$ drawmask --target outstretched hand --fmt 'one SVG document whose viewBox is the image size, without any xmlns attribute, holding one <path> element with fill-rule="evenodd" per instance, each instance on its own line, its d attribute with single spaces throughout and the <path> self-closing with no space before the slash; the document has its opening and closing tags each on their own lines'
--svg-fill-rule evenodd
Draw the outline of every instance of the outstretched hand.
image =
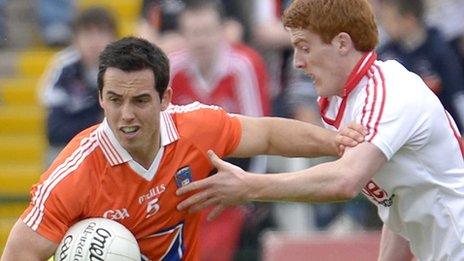
<svg viewBox="0 0 464 261">
<path fill-rule="evenodd" d="M 208 216 L 208 220 L 211 220 L 215 218 L 225 209 L 229 206 L 239 204 L 246 201 L 246 194 L 248 190 L 248 185 L 245 180 L 246 172 L 240 168 L 220 159 L 213 151 L 209 150 L 208 155 L 211 162 L 217 170 L 216 174 L 207 178 L 197 181 L 191 183 L 178 189 L 176 193 L 180 196 L 192 192 L 197 192 L 177 205 L 178 210 L 184 210 L 188 208 L 190 212 L 195 212 L 214 205 L 216 206 Z"/>
<path fill-rule="evenodd" d="M 346 126 L 339 130 L 339 131 L 336 136 L 335 141 L 337 143 L 338 151 L 338 156 L 342 156 L 347 146 L 348 147 L 354 147 L 363 142 L 366 135 L 367 135 L 367 131 L 364 126 L 355 122 L 351 122 Z"/>
</svg>

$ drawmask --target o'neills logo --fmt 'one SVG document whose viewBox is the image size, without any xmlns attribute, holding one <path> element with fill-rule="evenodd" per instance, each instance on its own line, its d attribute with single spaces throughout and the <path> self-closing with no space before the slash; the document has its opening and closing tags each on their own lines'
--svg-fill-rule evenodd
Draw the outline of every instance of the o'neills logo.
<svg viewBox="0 0 464 261">
<path fill-rule="evenodd" d="M 90 260 L 96 260 L 103 261 L 105 252 L 103 251 L 105 248 L 108 241 L 107 239 L 111 237 L 112 235 L 109 231 L 103 228 L 97 228 L 96 233 L 92 239 L 89 250 L 90 252 Z"/>
<path fill-rule="evenodd" d="M 60 253 L 59 260 L 65 260 L 68 256 L 70 248 L 73 238 L 72 234 L 65 237 L 63 240 L 63 244 L 60 249 Z"/>
</svg>

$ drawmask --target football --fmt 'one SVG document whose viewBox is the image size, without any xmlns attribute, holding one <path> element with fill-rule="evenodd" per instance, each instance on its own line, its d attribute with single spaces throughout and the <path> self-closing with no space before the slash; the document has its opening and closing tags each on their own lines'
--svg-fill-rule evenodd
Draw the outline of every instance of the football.
<svg viewBox="0 0 464 261">
<path fill-rule="evenodd" d="M 101 218 L 89 218 L 78 222 L 69 228 L 59 245 L 55 253 L 54 260 L 58 261 L 77 260 L 106 260 L 125 261 L 134 260 L 141 261 L 141 256 L 140 251 L 136 240 L 132 233 L 120 223 L 109 219 Z"/>
</svg>

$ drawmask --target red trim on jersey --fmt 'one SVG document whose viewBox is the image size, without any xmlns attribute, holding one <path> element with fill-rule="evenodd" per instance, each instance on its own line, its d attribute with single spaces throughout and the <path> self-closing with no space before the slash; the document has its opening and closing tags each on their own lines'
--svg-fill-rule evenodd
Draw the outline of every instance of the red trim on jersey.
<svg viewBox="0 0 464 261">
<path fill-rule="evenodd" d="M 104 132 L 102 131 L 101 130 L 98 134 L 99 142 L 101 146 L 102 150 L 107 157 L 109 162 L 112 166 L 117 164 L 117 161 L 115 157 L 113 152 L 111 151 L 109 141 L 107 140 L 105 140 L 105 138 L 103 135 Z"/>
<path fill-rule="evenodd" d="M 170 124 L 170 123 L 166 116 L 163 113 L 163 120 L 166 127 L 166 132 L 168 137 L 168 141 L 169 139 L 170 141 L 175 139 L 175 135 L 172 130 Z"/>
<path fill-rule="evenodd" d="M 343 117 L 347 102 L 347 98 L 353 89 L 357 86 L 360 81 L 367 73 L 369 69 L 373 64 L 377 58 L 377 54 L 374 52 L 367 52 L 363 56 L 357 63 L 351 72 L 344 86 L 343 94 L 343 98 L 338 111 L 337 115 L 335 119 L 331 119 L 325 116 L 326 110 L 328 109 L 330 102 L 328 98 L 321 98 L 319 101 L 320 109 L 320 113 L 322 118 L 326 123 L 335 127 L 339 128 L 341 121 Z"/>
<path fill-rule="evenodd" d="M 362 111 L 361 124 L 363 124 L 366 114 L 368 101 L 369 95 L 370 97 L 369 90 L 370 84 L 373 79 L 372 80 L 373 75 L 369 73 L 369 78 L 368 83 L 365 89 L 366 93 L 366 97 L 364 103 L 363 109 Z"/>
<path fill-rule="evenodd" d="M 370 131 L 371 128 L 374 128 L 375 124 L 372 127 L 371 125 L 375 110 L 376 103 L 378 94 L 377 91 L 378 82 L 375 76 L 374 72 L 370 71 L 371 74 L 372 72 L 372 78 L 374 83 L 373 88 L 373 98 L 370 111 L 369 117 L 366 123 L 366 126 L 369 131 Z"/>
<path fill-rule="evenodd" d="M 103 131 L 102 134 L 103 139 L 108 145 L 108 149 L 109 147 L 110 152 L 115 158 L 116 164 L 119 164 L 124 162 L 123 158 L 122 157 L 118 152 L 116 148 L 114 146 L 107 134 L 107 133 Z"/>
<path fill-rule="evenodd" d="M 446 116 L 451 129 L 452 129 L 454 135 L 458 143 L 460 148 L 461 154 L 464 160 L 464 142 L 458 131 L 453 125 L 451 120 L 449 114 L 445 111 Z"/>
<path fill-rule="evenodd" d="M 386 94 L 386 90 L 385 81 L 384 75 L 379 66 L 374 64 L 373 67 L 376 69 L 380 76 L 382 83 L 381 88 L 382 86 L 382 102 L 381 100 L 379 115 L 378 114 L 377 120 L 374 125 L 374 131 L 372 135 L 372 136 L 366 141 L 371 142 L 376 135 L 378 131 L 378 126 L 382 117 L 385 105 Z M 376 92 L 377 90 L 377 83 L 376 83 L 374 91 Z M 374 82 L 376 82 L 377 82 L 377 80 L 374 73 Z M 375 98 L 374 101 L 373 108 L 375 104 Z M 371 116 L 374 113 L 372 112 Z"/>
</svg>

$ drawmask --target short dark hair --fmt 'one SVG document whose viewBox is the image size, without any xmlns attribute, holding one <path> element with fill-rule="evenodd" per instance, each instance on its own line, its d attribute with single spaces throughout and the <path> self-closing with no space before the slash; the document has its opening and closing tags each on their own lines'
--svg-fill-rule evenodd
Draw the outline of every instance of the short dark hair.
<svg viewBox="0 0 464 261">
<path fill-rule="evenodd" d="M 170 75 L 169 61 L 165 53 L 157 46 L 141 38 L 133 37 L 125 37 L 108 45 L 102 52 L 99 57 L 98 87 L 101 96 L 103 91 L 104 79 L 104 75 L 107 69 L 111 67 L 120 69 L 127 72 L 131 72 L 146 69 L 151 69 L 153 72 L 155 81 L 154 86 L 160 97 L 161 98 L 169 83 Z"/>
<path fill-rule="evenodd" d="M 83 30 L 87 30 L 93 28 L 97 28 L 103 31 L 111 32 L 113 35 L 117 35 L 117 28 L 116 21 L 112 13 L 107 9 L 103 7 L 96 7 L 92 7 L 85 9 L 80 13 L 78 15 L 74 21 L 73 20 L 72 26 L 74 33 L 76 33 Z"/>
</svg>

